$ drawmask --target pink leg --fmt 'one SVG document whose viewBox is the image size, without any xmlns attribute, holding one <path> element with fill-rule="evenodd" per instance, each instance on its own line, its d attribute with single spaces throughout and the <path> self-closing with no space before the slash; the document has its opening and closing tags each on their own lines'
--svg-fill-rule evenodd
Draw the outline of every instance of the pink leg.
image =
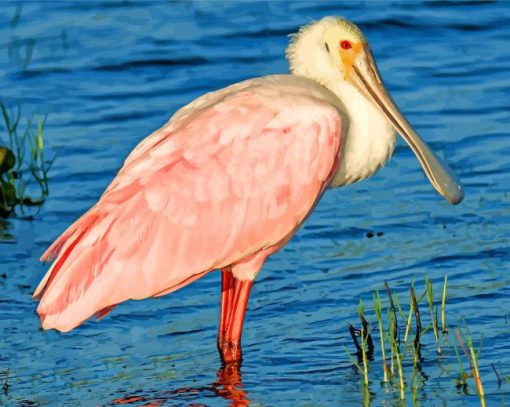
<svg viewBox="0 0 510 407">
<path fill-rule="evenodd" d="M 218 348 L 222 360 L 225 364 L 240 363 L 242 355 L 241 348 L 241 337 L 245 314 L 250 292 L 253 282 L 236 280 L 232 275 L 230 270 L 222 270 L 222 298 L 220 322 L 218 337 Z"/>
<path fill-rule="evenodd" d="M 235 280 L 232 273 L 230 268 L 226 268 L 221 270 L 222 276 L 221 299 L 220 317 L 220 321 L 217 340 L 218 348 L 221 354 L 221 344 L 225 341 L 228 325 L 233 303 L 234 291 Z"/>
</svg>

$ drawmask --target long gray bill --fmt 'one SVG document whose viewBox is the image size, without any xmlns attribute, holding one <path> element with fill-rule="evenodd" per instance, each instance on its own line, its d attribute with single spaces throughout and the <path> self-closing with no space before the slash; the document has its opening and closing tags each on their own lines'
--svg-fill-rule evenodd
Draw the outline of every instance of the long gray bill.
<svg viewBox="0 0 510 407">
<path fill-rule="evenodd" d="M 421 164 L 426 175 L 435 189 L 448 201 L 452 204 L 457 204 L 461 202 L 464 196 L 464 191 L 461 182 L 453 172 L 427 145 L 418 135 L 400 111 L 391 97 L 386 90 L 379 73 L 377 66 L 368 46 L 366 44 L 363 54 L 353 66 L 354 71 L 362 86 L 366 94 L 374 100 L 391 122 L 397 131 L 405 140 L 417 157 Z"/>
</svg>

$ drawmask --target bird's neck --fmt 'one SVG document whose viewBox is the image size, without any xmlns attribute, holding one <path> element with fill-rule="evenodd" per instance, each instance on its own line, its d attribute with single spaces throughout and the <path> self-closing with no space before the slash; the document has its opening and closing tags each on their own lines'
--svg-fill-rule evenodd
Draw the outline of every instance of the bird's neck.
<svg viewBox="0 0 510 407">
<path fill-rule="evenodd" d="M 345 107 L 349 120 L 349 124 L 338 168 L 331 182 L 331 187 L 340 186 L 358 181 L 369 177 L 385 164 L 390 158 L 394 150 L 396 138 L 395 130 L 380 108 L 362 94 L 352 85 L 344 80 L 327 82 L 323 84 L 338 97 Z"/>
<path fill-rule="evenodd" d="M 330 183 L 330 187 L 336 187 L 356 182 L 368 178 L 385 165 L 393 153 L 396 141 L 396 132 L 391 123 L 378 106 L 364 95 L 356 88 L 339 75 L 327 80 L 300 73 L 293 71 L 294 74 L 312 79 L 327 88 L 336 95 L 340 102 L 336 107 L 346 115 L 348 119 L 347 130 L 337 169 Z"/>
</svg>

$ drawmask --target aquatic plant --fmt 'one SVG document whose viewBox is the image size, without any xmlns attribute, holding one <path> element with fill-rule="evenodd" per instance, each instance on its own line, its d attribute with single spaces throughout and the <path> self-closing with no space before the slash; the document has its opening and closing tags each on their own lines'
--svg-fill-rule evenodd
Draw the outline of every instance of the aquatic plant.
<svg viewBox="0 0 510 407">
<path fill-rule="evenodd" d="M 373 299 L 374 309 L 378 323 L 380 339 L 381 355 L 383 371 L 383 381 L 384 383 L 388 382 L 388 377 L 389 369 L 387 365 L 386 359 L 385 338 L 385 331 L 383 326 L 382 309 L 382 303 L 379 292 L 380 291 L 376 291 L 373 295 Z"/>
<path fill-rule="evenodd" d="M 404 336 L 404 346 L 407 346 L 407 343 L 410 331 L 411 330 L 412 318 L 414 310 L 414 304 L 412 299 L 412 295 L 413 293 L 412 289 L 414 285 L 414 281 L 411 281 L 410 292 L 410 305 L 407 319 L 405 331 Z"/>
<path fill-rule="evenodd" d="M 400 398 L 401 400 L 405 400 L 405 391 L 406 387 L 405 380 L 403 372 L 403 356 L 401 352 L 400 346 L 395 337 L 394 333 L 391 330 L 389 335 L 392 355 L 394 354 L 396 359 L 396 363 L 398 371 Z M 390 324 L 390 327 L 393 327 L 395 325 Z"/>
<path fill-rule="evenodd" d="M 448 333 L 448 329 L 446 323 L 446 317 L 445 313 L 446 301 L 447 280 L 447 275 L 445 275 L 444 280 L 442 297 L 441 308 L 441 326 L 442 324 L 441 330 L 444 335 Z"/>
<path fill-rule="evenodd" d="M 364 385 L 368 386 L 369 382 L 368 360 L 372 357 L 374 349 L 372 337 L 371 337 L 368 323 L 364 316 L 364 311 L 363 302 L 360 300 L 358 307 L 358 315 L 362 324 L 362 329 L 355 329 L 351 324 L 349 327 L 349 331 L 353 340 L 356 350 L 357 362 L 345 348 L 345 350 L 353 363 L 364 377 Z M 360 336 L 361 346 L 359 343 L 357 337 Z"/>
<path fill-rule="evenodd" d="M 431 322 L 432 326 L 438 354 L 441 354 L 441 350 L 439 340 L 439 330 L 438 325 L 437 316 L 434 312 L 434 301 L 432 284 L 428 277 L 425 275 L 426 292 L 431 318 Z"/>
<path fill-rule="evenodd" d="M 423 332 L 422 328 L 421 319 L 418 303 L 415 293 L 414 286 L 415 285 L 411 284 L 410 289 L 410 308 L 412 308 L 415 316 L 416 324 L 416 329 L 415 338 L 413 342 L 413 362 L 416 364 L 421 357 L 421 349 L 420 338 Z"/>
<path fill-rule="evenodd" d="M 362 325 L 360 336 L 361 340 L 361 356 L 363 364 L 363 368 L 364 382 L 365 386 L 368 386 L 369 382 L 368 381 L 368 359 L 367 355 L 368 339 L 370 334 L 369 331 L 368 324 L 364 316 L 364 310 L 362 301 L 360 301 L 358 308 L 358 312 Z"/>
<path fill-rule="evenodd" d="M 480 397 L 482 407 L 485 407 L 485 394 L 479 371 L 478 362 L 479 357 L 479 353 L 481 349 L 481 344 L 478 351 L 479 352 L 475 352 L 474 346 L 471 335 L 468 329 L 466 328 L 467 331 L 466 340 L 469 350 L 469 354 L 465 346 L 461 332 L 459 327 L 455 328 L 455 333 L 458 341 L 469 363 L 472 376 L 475 382 L 478 394 Z"/>
<path fill-rule="evenodd" d="M 8 109 L 2 101 L 0 107 L 3 119 L 3 126 L 8 140 L 0 139 L 0 217 L 8 217 L 18 206 L 22 215 L 25 214 L 25 207 L 30 206 L 38 207 L 43 204 L 49 193 L 48 173 L 54 161 L 55 157 L 50 160 L 45 160 L 44 131 L 48 115 L 33 114 L 27 117 L 25 125 L 21 125 L 21 108 L 13 109 Z"/>
<path fill-rule="evenodd" d="M 459 376 L 456 382 L 456 387 L 466 389 L 467 387 L 467 379 L 469 378 L 469 374 L 464 370 L 458 349 L 455 340 L 452 340 L 452 342 L 456 356 L 458 365 L 459 367 Z"/>
<path fill-rule="evenodd" d="M 422 355 L 421 339 L 429 330 L 433 332 L 437 354 L 444 355 L 436 360 L 440 363 L 441 359 L 452 354 L 452 348 L 455 353 L 459 368 L 457 377 L 450 367 L 441 365 L 441 370 L 452 374 L 456 388 L 462 388 L 467 392 L 468 380 L 471 376 L 475 383 L 482 407 L 485 407 L 485 393 L 483 387 L 478 364 L 480 350 L 475 351 L 471 335 L 466 327 L 465 344 L 459 328 L 454 329 L 459 344 L 469 362 L 471 374 L 464 370 L 459 352 L 455 341 L 451 341 L 453 346 L 448 346 L 448 329 L 446 323 L 447 276 L 445 276 L 442 289 L 441 310 L 441 330 L 443 334 L 444 344 L 442 351 L 439 344 L 439 319 L 434 309 L 434 300 L 432 282 L 425 277 L 425 289 L 422 295 L 417 298 L 413 280 L 409 288 L 409 307 L 405 313 L 396 292 L 392 293 L 388 284 L 384 284 L 387 295 L 386 320 L 384 318 L 384 307 L 378 290 L 372 294 L 373 304 L 373 311 L 377 322 L 381 354 L 382 376 L 381 383 L 391 385 L 403 404 L 406 399 L 406 392 L 409 391 L 413 406 L 417 403 L 419 392 L 427 379 L 421 370 L 421 364 L 427 357 Z M 362 300 L 358 306 L 358 315 L 362 324 L 360 330 L 350 325 L 349 330 L 356 348 L 357 361 L 349 354 L 350 359 L 357 367 L 363 378 L 363 383 L 365 390 L 369 383 L 372 375 L 379 377 L 374 370 L 370 369 L 369 362 L 374 360 L 374 347 L 369 325 Z M 429 308 L 431 321 L 423 330 L 419 304 L 425 297 Z M 407 346 L 413 330 L 412 323 L 413 317 L 416 324 L 414 330 L 414 338 L 411 346 Z M 397 320 L 399 316 L 406 323 L 400 329 Z M 503 381 L 493 365 L 500 386 Z M 410 375 L 406 380 L 406 371 L 409 367 L 413 368 Z M 404 330 L 404 336 L 401 342 L 399 330 Z M 387 353 L 386 346 L 389 342 L 389 352 Z M 365 392 L 362 399 L 367 400 Z M 361 337 L 361 344 L 357 341 Z M 504 380 L 509 380 L 503 375 Z"/>
</svg>

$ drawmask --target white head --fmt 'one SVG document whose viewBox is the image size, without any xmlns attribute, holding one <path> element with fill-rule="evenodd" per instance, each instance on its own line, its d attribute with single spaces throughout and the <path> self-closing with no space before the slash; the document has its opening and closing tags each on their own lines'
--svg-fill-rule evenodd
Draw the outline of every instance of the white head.
<svg viewBox="0 0 510 407">
<path fill-rule="evenodd" d="M 393 151 L 395 131 L 401 134 L 416 155 L 434 188 L 450 202 L 454 204 L 459 203 L 463 198 L 464 193 L 460 182 L 452 172 L 428 147 L 412 128 L 387 92 L 365 37 L 356 25 L 341 17 L 327 17 L 303 27 L 294 35 L 287 51 L 291 73 L 317 81 L 337 95 L 344 105 L 350 118 L 350 125 L 340 169 L 337 177 L 345 179 L 345 183 L 358 180 L 348 178 L 350 173 L 359 179 L 368 176 L 385 163 Z"/>
</svg>

